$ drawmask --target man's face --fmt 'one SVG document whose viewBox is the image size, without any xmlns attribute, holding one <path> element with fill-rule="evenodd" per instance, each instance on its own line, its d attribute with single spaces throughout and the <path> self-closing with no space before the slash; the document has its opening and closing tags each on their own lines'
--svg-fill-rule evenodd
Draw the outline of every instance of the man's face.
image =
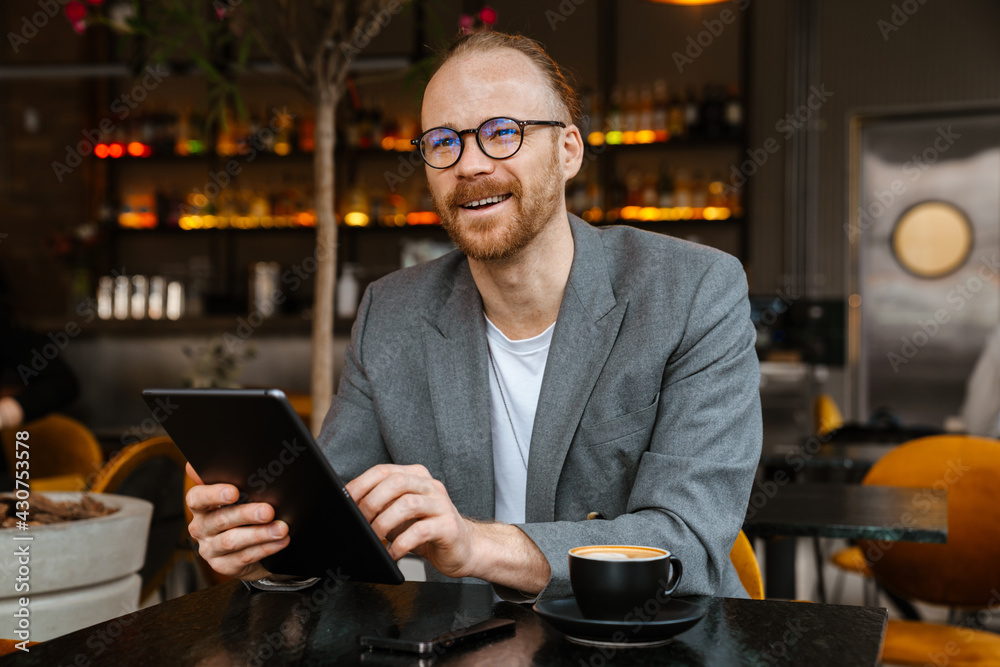
<svg viewBox="0 0 1000 667">
<path fill-rule="evenodd" d="M 444 227 L 455 244 L 470 258 L 483 261 L 510 258 L 530 243 L 549 221 L 565 214 L 564 195 L 565 175 L 560 158 L 561 127 L 526 126 L 522 147 L 514 156 L 501 160 L 490 158 L 481 151 L 474 134 L 463 135 L 464 149 L 458 163 L 446 169 L 426 168 L 430 191 Z M 460 130 L 478 127 L 485 119 L 501 116 L 522 120 L 560 120 L 553 116 L 552 99 L 541 74 L 526 56 L 512 50 L 501 50 L 452 59 L 435 74 L 425 92 L 422 110 L 423 129 L 442 126 Z M 490 198 L 492 202 L 477 206 L 475 202 Z"/>
</svg>

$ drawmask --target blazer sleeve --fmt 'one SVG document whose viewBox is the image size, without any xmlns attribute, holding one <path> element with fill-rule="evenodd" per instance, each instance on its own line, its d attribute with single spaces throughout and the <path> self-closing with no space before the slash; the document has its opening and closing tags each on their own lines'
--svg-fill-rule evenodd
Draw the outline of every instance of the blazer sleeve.
<svg viewBox="0 0 1000 667">
<path fill-rule="evenodd" d="M 353 479 L 374 465 L 391 462 L 380 432 L 371 385 L 363 365 L 365 329 L 374 294 L 371 284 L 364 293 L 352 331 L 338 388 L 323 423 L 318 441 L 324 453 L 342 479 L 346 481 Z"/>
<path fill-rule="evenodd" d="M 685 569 L 677 594 L 736 595 L 740 589 L 728 555 L 741 528 L 761 450 L 762 430 L 759 391 L 759 366 L 755 351 L 755 332 L 750 319 L 746 277 L 739 261 L 727 255 L 715 261 L 700 277 L 687 313 L 675 313 L 676 318 L 687 318 L 679 346 L 670 354 L 662 378 L 656 417 L 647 449 L 643 452 L 624 515 L 603 519 L 526 524 L 519 526 L 545 554 L 551 567 L 551 578 L 540 598 L 570 596 L 567 550 L 573 547 L 588 544 L 660 545 L 680 557 Z M 497 589 L 502 596 L 517 599 L 513 591 Z"/>
</svg>

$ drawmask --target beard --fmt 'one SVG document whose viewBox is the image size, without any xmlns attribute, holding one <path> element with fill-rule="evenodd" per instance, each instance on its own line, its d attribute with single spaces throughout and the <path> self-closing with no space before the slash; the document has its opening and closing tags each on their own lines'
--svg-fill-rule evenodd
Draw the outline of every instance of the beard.
<svg viewBox="0 0 1000 667">
<path fill-rule="evenodd" d="M 480 261 L 508 260 L 534 240 L 545 226 L 555 215 L 560 203 L 562 185 L 558 161 L 558 153 L 554 145 L 547 164 L 537 172 L 541 175 L 523 183 L 513 175 L 508 179 L 501 179 L 490 176 L 471 182 L 460 182 L 451 192 L 440 195 L 431 190 L 433 202 L 443 226 L 453 243 L 469 258 Z M 474 221 L 459 222 L 461 203 L 507 193 L 514 209 L 512 214 L 498 212 Z"/>
</svg>

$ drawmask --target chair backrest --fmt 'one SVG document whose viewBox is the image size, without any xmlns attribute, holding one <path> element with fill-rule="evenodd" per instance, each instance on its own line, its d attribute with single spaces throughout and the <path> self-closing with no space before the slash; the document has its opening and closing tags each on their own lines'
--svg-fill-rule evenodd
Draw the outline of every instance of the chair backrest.
<svg viewBox="0 0 1000 667">
<path fill-rule="evenodd" d="M 186 488 L 185 459 L 170 438 L 161 436 L 127 446 L 105 465 L 89 489 L 96 493 L 112 493 L 145 499 L 153 503 L 154 507 L 148 540 L 145 563 L 139 573 L 144 581 L 140 599 L 144 599 L 161 585 L 171 566 L 178 546 L 185 539 L 188 520 L 184 498 Z"/>
<path fill-rule="evenodd" d="M 69 475 L 79 475 L 86 479 L 99 471 L 103 461 L 103 453 L 95 436 L 85 425 L 72 418 L 53 413 L 17 428 L 4 430 L 2 436 L 4 453 L 10 469 L 14 469 L 17 431 L 27 431 L 29 435 L 31 479 Z"/>
<path fill-rule="evenodd" d="M 813 407 L 815 431 L 817 435 L 822 436 L 827 434 L 840 428 L 844 425 L 842 414 L 833 398 L 827 394 L 820 394 L 815 398 Z"/>
<path fill-rule="evenodd" d="M 753 600 L 764 600 L 764 588 L 759 565 L 752 546 L 745 533 L 741 530 L 736 539 L 731 550 L 730 557 L 744 588 Z"/>
<path fill-rule="evenodd" d="M 957 607 L 984 608 L 993 601 L 1000 584 L 1000 441 L 972 436 L 940 435 L 922 438 L 900 445 L 877 462 L 865 477 L 864 483 L 902 487 L 922 487 L 931 491 L 915 492 L 914 511 L 921 512 L 920 496 L 924 493 L 947 494 L 948 512 L 947 544 L 861 542 L 860 546 L 877 579 L 886 589 L 905 597 L 930 603 Z M 899 523 L 905 526 L 908 519 L 902 515 Z"/>
</svg>

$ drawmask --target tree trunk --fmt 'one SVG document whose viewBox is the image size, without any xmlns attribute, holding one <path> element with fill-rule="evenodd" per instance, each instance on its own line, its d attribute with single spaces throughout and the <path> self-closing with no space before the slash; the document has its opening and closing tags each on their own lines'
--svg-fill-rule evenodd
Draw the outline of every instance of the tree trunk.
<svg viewBox="0 0 1000 667">
<path fill-rule="evenodd" d="M 331 87 L 319 82 L 317 91 L 314 159 L 317 238 L 316 254 L 318 263 L 315 279 L 315 295 L 313 311 L 311 392 L 311 431 L 317 436 L 332 399 L 333 389 L 333 315 L 337 254 L 337 229 L 334 211 L 334 165 L 336 96 Z"/>
</svg>

